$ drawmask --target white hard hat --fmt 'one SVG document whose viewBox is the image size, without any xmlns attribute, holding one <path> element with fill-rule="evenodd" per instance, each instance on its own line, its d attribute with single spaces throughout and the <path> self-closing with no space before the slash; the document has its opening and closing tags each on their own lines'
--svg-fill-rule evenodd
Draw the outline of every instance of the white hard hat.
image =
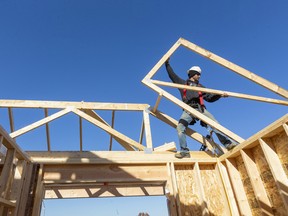
<svg viewBox="0 0 288 216">
<path fill-rule="evenodd" d="M 201 74 L 201 72 L 202 72 L 200 67 L 198 66 L 192 66 L 187 72 L 188 75 L 190 71 L 195 71 Z"/>
</svg>

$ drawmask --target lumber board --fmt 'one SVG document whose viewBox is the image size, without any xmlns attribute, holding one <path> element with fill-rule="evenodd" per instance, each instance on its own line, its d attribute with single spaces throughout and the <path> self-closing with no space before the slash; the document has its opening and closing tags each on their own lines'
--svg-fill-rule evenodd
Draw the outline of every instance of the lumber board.
<svg viewBox="0 0 288 216">
<path fill-rule="evenodd" d="M 10 130 L 12 133 L 15 129 L 14 120 L 13 114 L 13 111 L 11 107 L 9 107 L 8 110 L 9 119 L 10 125 Z"/>
<path fill-rule="evenodd" d="M 252 214 L 248 201 L 241 178 L 239 171 L 235 162 L 234 159 L 225 159 L 226 166 L 229 174 L 230 179 L 236 199 L 238 204 L 239 210 L 241 215 L 252 215 Z"/>
<path fill-rule="evenodd" d="M 114 128 L 115 120 L 115 112 L 113 109 L 112 113 L 111 126 L 113 128 Z M 109 151 L 113 150 L 112 149 L 113 140 L 113 136 L 111 134 L 110 138 Z M 141 142 L 138 143 L 143 144 Z"/>
<path fill-rule="evenodd" d="M 211 164 L 216 163 L 217 159 L 206 152 L 202 151 L 197 152 L 193 151 L 190 152 L 191 158 L 184 158 L 180 160 L 174 157 L 174 153 L 168 152 L 152 152 L 151 154 L 147 154 L 143 151 L 137 151 L 133 152 L 129 151 L 100 151 L 66 152 L 46 152 L 48 151 L 40 152 L 41 151 L 34 152 L 28 151 L 27 153 L 31 158 L 34 163 L 52 164 L 109 164 L 113 163 L 130 164 L 165 164 L 168 162 L 173 162 L 179 164 L 191 163 L 196 162 L 207 164 Z"/>
<path fill-rule="evenodd" d="M 270 90 L 275 93 L 285 98 L 288 98 L 288 91 L 273 83 L 249 71 L 225 59 L 219 56 L 192 43 L 182 38 L 179 39 L 181 44 L 182 45 L 188 49 L 193 51 L 198 54 L 232 71 L 263 87 Z"/>
<path fill-rule="evenodd" d="M 194 166 L 194 172 L 196 183 L 198 190 L 200 202 L 201 210 L 201 215 L 207 216 L 205 215 L 210 215 L 209 210 L 207 205 L 207 201 L 205 195 L 204 186 L 202 181 L 201 174 L 198 161 L 196 162 Z"/>
<path fill-rule="evenodd" d="M 111 103 L 89 102 L 81 102 L 59 101 L 50 101 L 28 100 L 0 100 L 0 107 L 6 107 L 6 108 L 10 107 L 15 108 L 45 108 L 64 109 L 68 107 L 73 107 L 79 109 L 83 109 L 104 110 L 111 110 L 142 111 L 150 106 L 147 104 L 143 104 L 121 103 Z"/>
<path fill-rule="evenodd" d="M 144 126 L 145 134 L 146 146 L 147 148 L 152 150 L 153 149 L 152 138 L 150 123 L 149 112 L 149 110 L 144 110 L 143 113 L 143 118 Z"/>
<path fill-rule="evenodd" d="M 45 130 L 46 128 L 46 133 L 47 147 L 48 151 L 51 151 L 51 147 L 50 136 L 49 124 L 47 121 L 46 125 Z M 48 110 L 46 107 L 44 110 L 45 117 L 46 119 L 49 115 L 48 114 Z"/>
<path fill-rule="evenodd" d="M 158 152 L 165 151 L 176 151 L 177 149 L 175 142 L 168 142 L 170 143 L 166 143 L 162 145 L 155 148 L 154 147 L 154 151 Z"/>
<path fill-rule="evenodd" d="M 167 179 L 165 191 L 165 196 L 167 197 L 168 201 L 167 203 L 169 212 L 171 216 L 177 216 L 178 214 L 178 208 L 176 200 L 177 193 L 176 192 L 173 185 L 172 172 L 171 166 L 172 166 L 171 162 L 167 162 L 166 164 L 167 170 Z"/>
<path fill-rule="evenodd" d="M 199 91 L 207 93 L 217 94 L 220 95 L 227 94 L 227 95 L 232 97 L 245 99 L 258 101 L 261 102 L 271 103 L 280 105 L 284 105 L 288 106 L 288 101 L 286 100 L 281 100 L 270 98 L 257 96 L 239 93 L 232 92 L 207 88 L 192 86 L 190 86 L 178 84 L 160 81 L 158 80 L 151 80 L 152 83 L 158 85 L 166 86 L 176 88 L 191 90 L 199 92 L 197 91 Z"/>
<path fill-rule="evenodd" d="M 42 178 L 43 174 L 43 164 L 41 164 L 39 170 L 38 169 L 37 180 L 35 193 L 33 205 L 32 215 L 40 215 L 41 209 L 42 200 L 44 195 L 44 190 Z"/>
<path fill-rule="evenodd" d="M 71 108 L 69 107 L 67 108 L 65 108 L 65 109 L 53 114 L 50 116 L 44 118 L 31 124 L 20 129 L 11 133 L 10 132 L 10 137 L 15 138 L 28 132 L 48 123 L 69 113 L 70 111 L 71 113 Z"/>
<path fill-rule="evenodd" d="M 119 164 L 120 165 L 112 164 L 104 164 L 100 165 L 96 164 L 82 165 L 61 165 L 44 165 L 43 181 L 48 183 L 59 183 L 59 181 L 63 181 L 66 183 L 81 182 L 85 181 L 92 182 L 128 182 L 151 181 L 160 181 L 164 182 L 167 178 L 166 166 L 165 164 L 159 165 L 141 165 Z"/>
<path fill-rule="evenodd" d="M 230 181 L 227 168 L 226 167 L 222 162 L 217 161 L 216 168 L 217 168 L 221 178 L 225 192 L 226 197 L 229 207 L 231 216 L 232 215 L 238 216 L 239 214 L 239 213 L 235 197 L 232 186 L 230 182 Z"/>
</svg>

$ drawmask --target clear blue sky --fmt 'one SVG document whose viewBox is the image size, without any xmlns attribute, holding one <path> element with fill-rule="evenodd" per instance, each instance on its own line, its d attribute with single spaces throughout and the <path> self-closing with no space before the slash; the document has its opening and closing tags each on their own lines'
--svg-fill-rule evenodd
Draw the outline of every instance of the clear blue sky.
<svg viewBox="0 0 288 216">
<path fill-rule="evenodd" d="M 1 99 L 19 99 L 103 102 L 146 103 L 153 106 L 157 98 L 157 94 L 141 83 L 143 78 L 174 43 L 181 37 L 217 54 L 286 89 L 287 89 L 288 12 L 288 4 L 287 0 L 263 1 L 258 0 L 180 1 L 141 1 L 137 0 L 123 1 L 118 0 L 94 1 L 70 1 L 66 0 L 32 1 L 16 1 L 0 0 L 0 45 Z M 222 125 L 246 139 L 287 113 L 287 107 L 229 97 L 207 106 Z M 193 65 L 200 65 L 203 72 L 201 83 L 209 88 L 282 99 L 277 95 L 185 49 L 181 48 L 171 57 L 171 63 L 175 71 L 184 78 L 187 76 L 185 71 Z M 164 125 L 159 127 L 157 120 L 151 119 L 153 142 L 155 146 L 172 141 L 177 142 L 176 131 Z M 101 206 L 93 213 L 83 213 L 83 215 L 137 215 L 126 211 L 135 204 L 126 206 L 127 202 L 120 202 L 125 212 L 115 205 L 108 208 L 111 212 L 101 213 Z M 178 119 L 182 109 L 165 100 L 160 103 L 159 109 Z M 159 205 L 150 211 L 151 215 L 167 214 L 166 210 L 161 210 L 159 206 L 166 208 L 164 197 Z M 169 81 L 163 66 L 155 76 L 158 80 Z M 46 201 L 45 216 L 56 215 L 57 209 L 50 208 L 50 202 Z M 0 124 L 7 126 L 7 111 L 0 111 Z M 191 150 L 200 148 L 198 144 L 191 140 L 189 146 Z M 80 215 L 67 212 L 75 205 L 67 203 L 66 215 Z M 24 150 L 30 143 L 28 137 L 22 139 Z M 131 137 L 136 139 L 139 135 L 138 131 L 132 131 Z M 177 89 L 166 89 L 177 97 Z M 20 118 L 16 118 L 18 127 L 23 126 Z M 202 128 L 194 127 L 198 130 L 205 132 Z M 80 200 L 76 208 L 81 208 Z M 141 211 L 141 207 L 137 207 L 136 211 Z M 126 129 L 119 127 L 125 133 Z M 58 209 L 62 206 L 58 204 Z"/>
</svg>

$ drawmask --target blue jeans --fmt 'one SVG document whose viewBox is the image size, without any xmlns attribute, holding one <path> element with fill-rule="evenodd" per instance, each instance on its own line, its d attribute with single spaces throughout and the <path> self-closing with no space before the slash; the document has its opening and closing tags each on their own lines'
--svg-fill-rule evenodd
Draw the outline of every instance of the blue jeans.
<svg viewBox="0 0 288 216">
<path fill-rule="evenodd" d="M 187 147 L 186 134 L 186 130 L 188 126 L 192 121 L 193 120 L 193 116 L 186 111 L 184 110 L 180 118 L 179 122 L 177 126 L 177 130 L 179 141 L 180 148 L 180 152 L 186 152 L 190 150 Z M 219 140 L 224 146 L 232 142 L 231 141 L 231 140 L 221 134 L 215 129 L 214 128 L 215 133 Z M 202 114 L 209 118 L 217 123 L 219 123 L 218 122 L 211 113 L 204 109 Z"/>
</svg>

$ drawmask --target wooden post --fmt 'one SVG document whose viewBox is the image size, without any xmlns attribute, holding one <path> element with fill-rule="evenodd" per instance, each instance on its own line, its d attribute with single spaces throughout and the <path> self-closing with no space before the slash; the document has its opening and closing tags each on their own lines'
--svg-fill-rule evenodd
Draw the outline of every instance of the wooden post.
<svg viewBox="0 0 288 216">
<path fill-rule="evenodd" d="M 32 212 L 32 216 L 39 216 L 41 211 L 42 202 L 44 194 L 44 188 L 42 179 L 43 177 L 43 164 L 41 164 L 39 170 L 38 169 L 37 181 L 35 194 L 34 199 L 33 209 Z"/>
<path fill-rule="evenodd" d="M 143 113 L 144 126 L 146 139 L 146 143 L 147 149 L 151 149 L 151 150 L 153 149 L 152 138 L 150 125 L 149 112 L 148 110 L 144 110 Z"/>
<path fill-rule="evenodd" d="M 237 205 L 233 191 L 229 178 L 228 173 L 226 168 L 222 163 L 218 161 L 216 166 L 220 175 L 223 185 L 225 192 L 225 193 L 230 210 L 231 215 L 236 216 L 240 215 L 239 214 L 238 208 Z"/>
</svg>

